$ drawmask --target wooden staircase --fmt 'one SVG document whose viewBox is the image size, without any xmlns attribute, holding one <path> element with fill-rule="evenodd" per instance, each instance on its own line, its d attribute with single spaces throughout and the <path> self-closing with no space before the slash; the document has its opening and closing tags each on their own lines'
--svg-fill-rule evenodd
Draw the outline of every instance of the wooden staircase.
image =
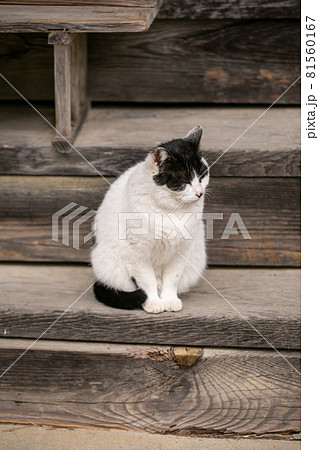
<svg viewBox="0 0 319 450">
<path fill-rule="evenodd" d="M 233 143 L 298 76 L 298 2 L 249 2 L 228 6 L 222 2 L 165 1 L 151 29 L 141 34 L 137 17 L 148 11 L 146 30 L 156 15 L 159 1 L 100 2 L 94 13 L 102 8 L 131 9 L 131 29 L 107 29 L 105 15 L 96 29 L 88 29 L 88 16 L 79 15 L 81 23 L 68 31 L 87 32 L 87 99 L 94 101 L 70 140 L 75 149 L 52 145 L 56 132 L 28 104 L 19 101 L 18 94 L 0 78 L 0 224 L 0 271 L 1 291 L 0 314 L 0 376 L 1 394 L 0 421 L 78 427 L 96 427 L 202 436 L 299 439 L 300 427 L 300 186 L 299 89 L 297 84 L 247 132 Z M 90 241 L 84 243 L 93 219 L 84 221 L 80 228 L 80 249 L 52 239 L 52 215 L 70 203 L 88 208 L 80 216 L 98 207 L 111 182 L 127 168 L 144 158 L 147 152 L 161 142 L 182 135 L 199 122 L 204 128 L 202 151 L 211 165 L 211 182 L 205 211 L 224 215 L 214 222 L 214 238 L 207 241 L 209 267 L 199 285 L 183 298 L 182 312 L 150 315 L 141 310 L 130 311 L 114 310 L 98 303 L 92 294 L 93 272 L 88 266 Z M 38 29 L 38 1 L 1 2 L 10 14 L 1 18 L 0 52 L 4 75 L 51 124 L 55 124 L 54 85 L 54 51 L 48 43 L 48 32 L 60 32 L 65 27 L 52 27 L 52 17 L 44 28 Z M 220 239 L 231 214 L 239 213 L 253 239 L 244 239 L 241 233 Z M 90 2 L 70 1 L 68 8 L 52 0 L 48 12 L 76 8 L 90 8 Z M 9 12 L 15 2 L 21 10 L 27 2 L 31 18 L 22 22 Z M 71 245 L 74 220 L 69 221 Z"/>
<path fill-rule="evenodd" d="M 0 312 L 0 327 L 5 338 L 0 341 L 1 373 L 48 328 L 46 334 L 2 378 L 2 421 L 7 422 L 101 427 L 166 433 L 232 436 L 244 435 L 293 437 L 299 430 L 299 415 L 300 353 L 299 271 L 295 269 L 208 269 L 204 277 L 221 293 L 223 298 L 205 281 L 183 298 L 183 312 L 148 315 L 143 310 L 130 311 L 114 310 L 97 303 L 91 289 L 81 295 L 95 280 L 90 268 L 77 265 L 63 265 L 14 264 L 1 266 L 3 300 Z"/>
</svg>

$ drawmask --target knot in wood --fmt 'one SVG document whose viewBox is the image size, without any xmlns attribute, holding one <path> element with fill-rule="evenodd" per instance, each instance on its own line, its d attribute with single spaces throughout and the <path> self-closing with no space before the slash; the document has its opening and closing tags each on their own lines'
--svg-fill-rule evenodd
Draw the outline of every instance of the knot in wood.
<svg viewBox="0 0 319 450">
<path fill-rule="evenodd" d="M 186 347 L 173 347 L 172 350 L 172 355 L 176 363 L 181 367 L 190 367 L 194 366 L 197 361 L 201 358 L 203 354 L 203 350 L 202 348 Z"/>
</svg>

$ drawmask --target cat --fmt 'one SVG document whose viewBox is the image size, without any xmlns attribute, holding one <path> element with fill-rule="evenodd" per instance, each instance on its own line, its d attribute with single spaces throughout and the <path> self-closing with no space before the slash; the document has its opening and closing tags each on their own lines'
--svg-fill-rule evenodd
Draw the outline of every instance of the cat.
<svg viewBox="0 0 319 450">
<path fill-rule="evenodd" d="M 205 190 L 209 181 L 209 168 L 199 149 L 203 130 L 201 126 L 196 126 L 184 138 L 172 140 L 157 147 L 150 152 L 144 161 L 137 164 L 126 171 L 116 180 L 106 194 L 103 201 L 96 214 L 93 226 L 95 237 L 95 243 L 91 253 L 92 266 L 97 279 L 94 285 L 94 292 L 97 300 L 111 307 L 126 309 L 141 307 L 148 313 L 160 313 L 164 311 L 178 311 L 182 309 L 182 302 L 178 295 L 189 291 L 198 281 L 206 265 L 204 225 L 200 216 L 203 210 Z M 185 223 L 185 228 L 176 228 L 176 224 Z M 125 216 L 125 221 L 120 221 L 121 216 Z M 183 232 L 186 227 L 187 235 Z"/>
</svg>

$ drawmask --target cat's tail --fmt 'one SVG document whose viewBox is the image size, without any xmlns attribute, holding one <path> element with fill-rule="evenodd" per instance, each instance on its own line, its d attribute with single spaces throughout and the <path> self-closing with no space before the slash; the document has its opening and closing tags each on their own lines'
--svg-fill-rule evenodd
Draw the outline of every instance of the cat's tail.
<svg viewBox="0 0 319 450">
<path fill-rule="evenodd" d="M 145 302 L 146 298 L 145 292 L 140 289 L 132 292 L 120 291 L 114 289 L 106 285 L 96 281 L 94 285 L 94 293 L 97 300 L 108 306 L 115 308 L 131 310 L 140 307 Z"/>
</svg>

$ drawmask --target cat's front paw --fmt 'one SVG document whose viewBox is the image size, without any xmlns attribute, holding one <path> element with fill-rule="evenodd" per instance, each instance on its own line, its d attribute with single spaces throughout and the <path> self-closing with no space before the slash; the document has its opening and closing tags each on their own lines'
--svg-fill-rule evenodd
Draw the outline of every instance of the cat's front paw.
<svg viewBox="0 0 319 450">
<path fill-rule="evenodd" d="M 164 304 L 162 300 L 158 298 L 159 299 L 150 299 L 148 298 L 142 305 L 143 308 L 146 312 L 151 313 L 160 313 L 164 311 Z"/>
<path fill-rule="evenodd" d="M 164 307 L 165 311 L 169 311 L 173 312 L 180 311 L 182 308 L 182 301 L 177 297 L 168 297 L 170 298 L 165 298 L 163 299 Z"/>
</svg>

